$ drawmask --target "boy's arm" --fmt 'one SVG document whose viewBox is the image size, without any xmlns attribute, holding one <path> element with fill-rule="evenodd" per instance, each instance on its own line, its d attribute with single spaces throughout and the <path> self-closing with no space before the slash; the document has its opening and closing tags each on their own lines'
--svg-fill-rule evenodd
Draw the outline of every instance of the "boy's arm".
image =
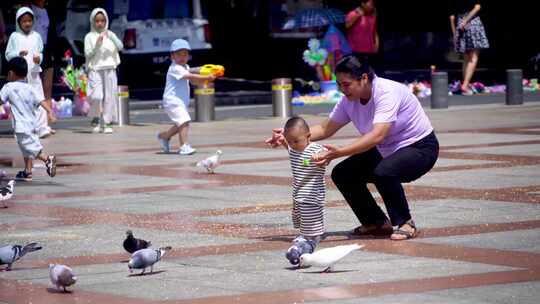
<svg viewBox="0 0 540 304">
<path fill-rule="evenodd" d="M 189 73 L 196 74 L 200 74 L 200 71 L 201 67 L 193 67 L 189 69 Z"/>
<path fill-rule="evenodd" d="M 108 36 L 115 45 L 117 47 L 118 51 L 122 51 L 124 47 L 122 41 L 118 38 L 116 34 L 110 30 L 109 29 L 107 34 Z"/>
<path fill-rule="evenodd" d="M 51 122 L 52 123 L 56 122 L 56 118 L 50 106 L 46 100 L 43 100 L 38 104 L 46 110 L 48 117 L 48 118 Z"/>
<path fill-rule="evenodd" d="M 207 75 L 196 74 L 190 72 L 183 76 L 184 80 L 185 79 L 192 81 L 196 83 L 201 83 L 205 81 L 213 81 L 217 78 L 215 76 L 211 74 Z"/>
</svg>

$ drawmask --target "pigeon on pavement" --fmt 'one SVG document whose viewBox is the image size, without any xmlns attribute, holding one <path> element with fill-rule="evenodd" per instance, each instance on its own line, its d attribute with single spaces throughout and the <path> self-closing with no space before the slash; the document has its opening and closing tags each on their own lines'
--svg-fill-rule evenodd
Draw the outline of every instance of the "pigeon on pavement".
<svg viewBox="0 0 540 304">
<path fill-rule="evenodd" d="M 4 269 L 7 271 L 11 270 L 12 264 L 21 258 L 28 253 L 42 249 L 42 247 L 37 245 L 37 243 L 31 243 L 24 246 L 16 245 L 7 245 L 0 248 L 0 265 L 7 264 L 7 267 Z"/>
<path fill-rule="evenodd" d="M 169 247 L 163 247 L 158 249 L 154 249 L 148 248 L 139 250 L 133 253 L 128 263 L 128 268 L 130 272 L 133 272 L 133 269 L 143 269 L 140 275 L 144 274 L 147 267 L 150 267 L 150 273 L 154 272 L 153 271 L 153 265 L 159 261 L 160 261 L 167 251 L 171 249 L 170 245 Z"/>
<path fill-rule="evenodd" d="M 196 166 L 198 167 L 202 167 L 206 169 L 208 173 L 214 173 L 215 168 L 220 165 L 220 158 L 222 154 L 222 150 L 217 150 L 215 154 L 205 159 L 198 162 L 197 162 Z"/>
<path fill-rule="evenodd" d="M 6 201 L 10 199 L 11 199 L 14 193 L 14 186 L 15 182 L 14 180 L 10 180 L 7 184 L 7 185 L 1 188 L 0 189 L 0 201 L 2 201 L 3 207 L 3 208 L 7 208 Z"/>
<path fill-rule="evenodd" d="M 132 231 L 127 229 L 126 234 L 126 238 L 123 243 L 123 246 L 126 251 L 132 254 L 133 253 L 141 249 L 143 249 L 147 248 L 151 246 L 151 242 L 142 239 L 138 239 L 134 237 Z"/>
<path fill-rule="evenodd" d="M 304 254 L 300 257 L 300 261 L 299 266 L 304 267 L 309 266 L 326 267 L 322 272 L 331 272 L 333 265 L 353 251 L 363 248 L 365 246 L 356 244 L 352 244 L 350 245 L 344 245 L 318 250 L 311 254 L 309 253 Z"/>
<path fill-rule="evenodd" d="M 57 289 L 63 288 L 64 292 L 67 292 L 66 288 L 76 283 L 77 279 L 73 272 L 71 268 L 67 266 L 59 264 L 49 264 L 49 274 L 52 284 L 56 286 Z"/>
</svg>

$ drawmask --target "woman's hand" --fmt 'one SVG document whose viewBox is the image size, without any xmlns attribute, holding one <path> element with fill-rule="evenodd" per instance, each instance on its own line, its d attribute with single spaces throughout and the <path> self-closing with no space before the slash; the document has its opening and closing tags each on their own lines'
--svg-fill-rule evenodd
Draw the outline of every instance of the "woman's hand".
<svg viewBox="0 0 540 304">
<path fill-rule="evenodd" d="M 36 64 L 40 64 L 40 56 L 38 55 L 34 55 L 33 58 L 33 62 Z"/>
<path fill-rule="evenodd" d="M 266 144 L 273 148 L 275 148 L 281 145 L 283 145 L 284 141 L 285 141 L 283 133 L 283 128 L 276 128 L 272 130 L 272 136 L 266 140 L 265 141 Z"/>
<path fill-rule="evenodd" d="M 332 159 L 339 157 L 338 152 L 338 147 L 331 145 L 326 144 L 324 145 L 323 145 L 326 150 L 320 152 L 313 155 L 312 154 L 312 159 L 317 166 L 326 166 L 330 163 Z"/>
</svg>

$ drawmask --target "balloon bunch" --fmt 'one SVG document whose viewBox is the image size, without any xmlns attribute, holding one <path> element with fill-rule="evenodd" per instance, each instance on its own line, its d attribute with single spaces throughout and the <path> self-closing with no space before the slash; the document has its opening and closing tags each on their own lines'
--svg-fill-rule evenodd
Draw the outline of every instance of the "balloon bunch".
<svg viewBox="0 0 540 304">
<path fill-rule="evenodd" d="M 61 79 L 66 86 L 81 97 L 86 97 L 87 93 L 87 86 L 88 78 L 86 74 L 82 68 L 75 68 L 73 64 L 73 59 L 71 55 L 71 51 L 67 50 L 64 55 L 64 59 L 67 63 L 66 69 L 62 69 L 62 75 Z"/>
<path fill-rule="evenodd" d="M 311 66 L 316 68 L 319 75 L 324 81 L 328 81 L 334 79 L 335 77 L 330 66 L 326 60 L 330 58 L 328 52 L 325 48 L 321 48 L 320 40 L 313 38 L 308 41 L 308 49 L 303 52 L 303 60 Z"/>
</svg>

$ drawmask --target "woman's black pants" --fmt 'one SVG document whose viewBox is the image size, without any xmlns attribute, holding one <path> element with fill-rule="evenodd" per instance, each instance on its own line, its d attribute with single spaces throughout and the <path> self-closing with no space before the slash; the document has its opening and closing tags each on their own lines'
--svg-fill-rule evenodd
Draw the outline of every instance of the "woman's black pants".
<svg viewBox="0 0 540 304">
<path fill-rule="evenodd" d="M 414 144 L 400 149 L 385 158 L 383 158 L 376 148 L 349 157 L 335 166 L 331 176 L 334 183 L 340 191 L 362 225 L 380 225 L 389 220 L 377 204 L 367 187 L 367 183 L 374 183 L 384 202 L 392 225 L 400 226 L 411 219 L 410 211 L 402 183 L 414 181 L 426 173 L 434 166 L 439 154 L 439 144 L 434 131 Z"/>
</svg>

